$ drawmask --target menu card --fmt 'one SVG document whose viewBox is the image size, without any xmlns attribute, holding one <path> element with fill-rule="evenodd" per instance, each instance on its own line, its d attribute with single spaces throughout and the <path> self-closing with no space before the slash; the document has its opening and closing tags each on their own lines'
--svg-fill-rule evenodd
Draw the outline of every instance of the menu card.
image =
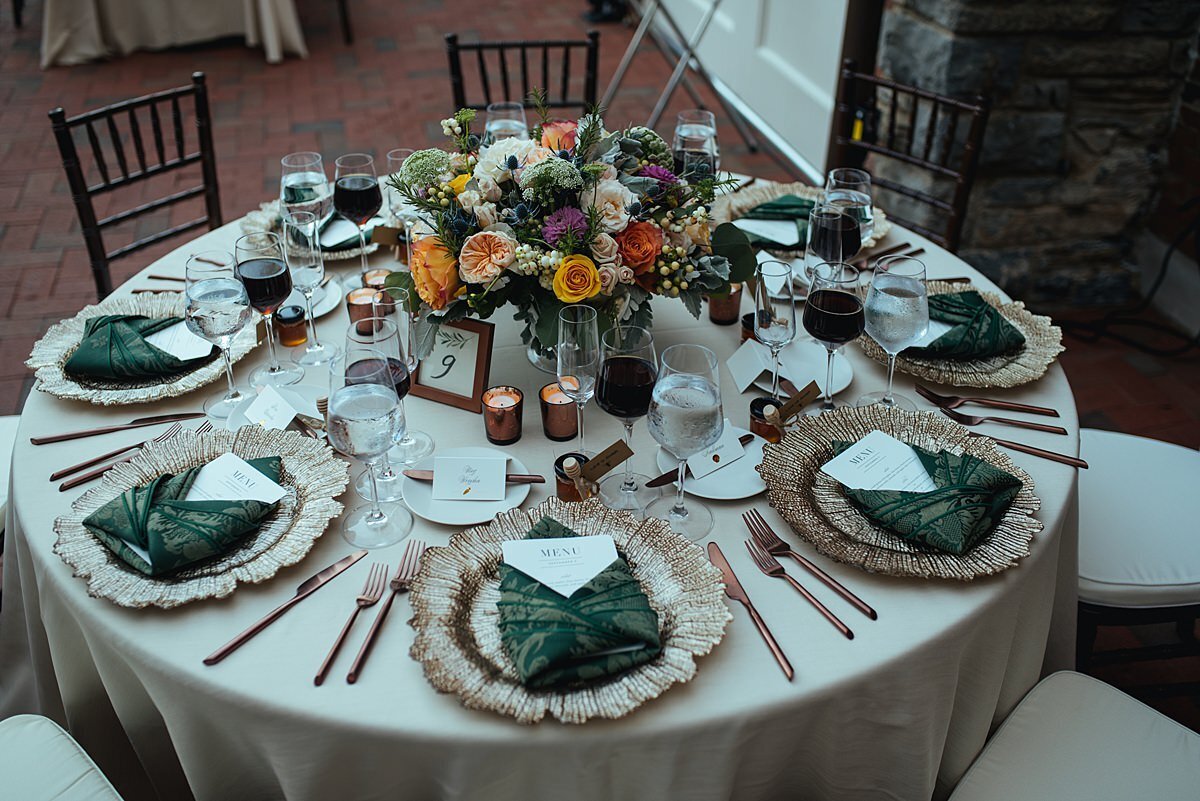
<svg viewBox="0 0 1200 801">
<path fill-rule="evenodd" d="M 728 419 L 724 419 L 724 432 L 718 441 L 707 449 L 687 459 L 687 465 L 693 477 L 700 479 L 743 457 L 746 451 L 739 441 L 739 434 Z"/>
<path fill-rule="evenodd" d="M 937 486 L 928 474 L 913 448 L 909 445 L 878 430 L 874 430 L 824 465 L 820 470 L 851 489 L 904 491 L 922 493 L 936 490 Z"/>
<path fill-rule="evenodd" d="M 615 543 L 609 535 L 514 540 L 502 542 L 503 561 L 565 597 L 569 597 L 618 559 Z"/>
<path fill-rule="evenodd" d="M 286 489 L 273 481 L 233 453 L 225 453 L 202 467 L 185 497 L 184 501 L 204 501 L 208 500 L 235 501 L 253 500 L 271 504 L 289 494 Z"/>
<path fill-rule="evenodd" d="M 181 322 L 156 332 L 146 337 L 146 341 L 155 347 L 170 354 L 179 359 L 185 361 L 203 357 L 209 354 L 213 347 L 212 343 L 198 336 L 187 327 L 186 322 Z"/>
<path fill-rule="evenodd" d="M 496 501 L 504 499 L 506 490 L 507 457 L 435 457 L 432 498 L 436 500 Z"/>
</svg>

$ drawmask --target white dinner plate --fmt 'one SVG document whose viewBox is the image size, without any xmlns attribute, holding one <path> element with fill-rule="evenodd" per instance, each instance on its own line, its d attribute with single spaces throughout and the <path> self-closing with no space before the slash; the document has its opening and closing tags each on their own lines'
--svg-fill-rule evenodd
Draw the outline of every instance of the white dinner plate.
<svg viewBox="0 0 1200 801">
<path fill-rule="evenodd" d="M 414 514 L 431 522 L 452 525 L 472 525 L 489 522 L 498 514 L 520 506 L 530 494 L 530 484 L 506 484 L 505 499 L 498 501 L 436 500 L 432 496 L 433 483 L 414 480 L 405 476 L 402 480 L 402 489 L 405 503 Z M 411 465 L 413 469 L 433 470 L 436 457 L 484 458 L 500 456 L 510 460 L 506 470 L 511 473 L 528 473 L 526 466 L 517 458 L 497 449 L 484 447 L 462 447 L 442 450 Z"/>
<path fill-rule="evenodd" d="M 792 381 L 801 390 L 811 381 L 815 381 L 823 393 L 826 376 L 827 352 L 825 347 L 814 340 L 806 339 L 796 341 L 784 348 L 781 354 L 781 376 Z M 832 394 L 836 395 L 844 390 L 851 384 L 853 377 L 853 367 L 843 353 L 839 352 L 834 362 Z M 754 382 L 754 386 L 768 393 L 771 391 L 771 375 L 767 373 Z"/>
<path fill-rule="evenodd" d="M 328 396 L 328 388 L 301 384 L 275 388 L 279 393 L 296 411 L 309 416 L 321 418 L 316 407 L 316 399 Z M 234 431 L 250 422 L 245 418 L 245 411 L 256 398 L 258 394 L 250 393 L 245 400 L 233 410 L 226 422 L 226 426 L 229 430 Z"/>
<path fill-rule="evenodd" d="M 327 283 L 317 288 L 313 297 L 313 318 L 319 318 L 338 308 L 342 298 L 342 286 L 336 277 L 331 277 Z M 298 289 L 293 289 L 283 305 L 296 305 L 306 309 L 304 297 Z"/>
<path fill-rule="evenodd" d="M 755 468 L 762 463 L 764 439 L 755 435 L 755 440 L 745 447 L 745 454 L 739 459 L 699 479 L 689 476 L 685 482 L 685 492 L 701 498 L 716 500 L 732 500 L 749 498 L 764 492 L 766 487 Z M 660 473 L 677 467 L 677 459 L 660 446 L 656 458 Z M 733 429 L 740 436 L 751 432 L 733 425 Z"/>
</svg>

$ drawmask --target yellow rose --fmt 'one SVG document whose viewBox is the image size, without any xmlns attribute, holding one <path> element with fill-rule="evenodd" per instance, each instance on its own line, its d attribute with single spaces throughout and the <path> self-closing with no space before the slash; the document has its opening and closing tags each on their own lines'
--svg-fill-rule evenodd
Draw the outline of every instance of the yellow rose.
<svg viewBox="0 0 1200 801">
<path fill-rule="evenodd" d="M 582 255 L 571 255 L 563 259 L 553 278 L 553 288 L 557 298 L 565 303 L 577 303 L 593 297 L 601 291 L 601 280 L 596 266 L 590 258 Z"/>
<path fill-rule="evenodd" d="M 412 243 L 410 265 L 415 287 L 420 298 L 435 311 L 444 308 L 451 299 L 457 296 L 460 285 L 457 261 L 436 235 L 417 239 Z"/>
<path fill-rule="evenodd" d="M 460 175 L 459 175 L 449 182 L 449 185 L 456 195 L 461 194 L 465 189 L 471 178 L 470 173 L 465 173 Z"/>
</svg>

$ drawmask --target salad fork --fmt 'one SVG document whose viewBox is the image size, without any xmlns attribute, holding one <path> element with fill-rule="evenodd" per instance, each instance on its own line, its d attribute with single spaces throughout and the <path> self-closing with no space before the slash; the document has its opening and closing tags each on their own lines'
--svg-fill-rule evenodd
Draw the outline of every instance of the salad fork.
<svg viewBox="0 0 1200 801">
<path fill-rule="evenodd" d="M 369 655 L 377 635 L 384 622 L 397 595 L 408 591 L 418 572 L 426 544 L 418 540 L 409 540 L 396 573 L 390 582 L 391 593 L 373 623 L 347 676 L 347 682 L 352 684 L 356 682 Z"/>
<path fill-rule="evenodd" d="M 956 409 L 960 406 L 968 403 L 1010 411 L 1016 411 L 1055 417 L 1061 416 L 1056 410 L 1051 408 L 1002 400 L 978 397 L 969 397 L 941 395 L 922 385 L 914 384 L 915 391 L 924 398 L 935 405 L 943 409 Z"/>
<path fill-rule="evenodd" d="M 973 426 L 988 422 L 993 423 L 1063 435 L 1067 435 L 1068 431 L 1063 427 L 1020 420 L 1013 418 L 1002 417 L 969 415 L 947 408 L 941 408 L 940 411 L 946 416 L 962 425 Z"/>
<path fill-rule="evenodd" d="M 832 625 L 848 639 L 853 639 L 854 635 L 850 628 L 825 606 L 801 584 L 787 573 L 777 559 L 752 540 L 747 538 L 744 543 L 756 565 L 762 573 L 771 577 L 784 579 L 794 588 L 829 621 Z"/>
<path fill-rule="evenodd" d="M 181 422 L 176 422 L 153 438 L 119 448 L 92 458 L 85 461 L 57 471 L 49 476 L 51 481 L 56 481 L 71 474 L 100 463 L 116 457 L 128 451 L 141 448 L 148 444 L 160 442 L 170 438 L 182 430 Z"/>
<path fill-rule="evenodd" d="M 135 454 L 128 456 L 88 472 L 62 483 L 59 487 L 60 492 L 71 489 L 101 476 L 115 466 L 132 460 Z M 163 442 L 181 432 L 182 425 L 180 429 L 168 434 L 172 429 L 168 429 L 158 436 L 154 438 L 153 442 Z M 207 420 L 194 431 L 198 434 L 202 434 L 212 430 L 213 426 L 211 422 Z"/>
<path fill-rule="evenodd" d="M 375 563 L 371 568 L 360 593 L 356 599 L 354 610 L 339 634 L 332 647 L 321 666 L 314 680 L 315 685 L 320 686 L 324 681 L 331 667 L 358 615 L 364 609 L 372 606 L 380 600 L 384 592 L 388 566 L 384 563 Z"/>
</svg>

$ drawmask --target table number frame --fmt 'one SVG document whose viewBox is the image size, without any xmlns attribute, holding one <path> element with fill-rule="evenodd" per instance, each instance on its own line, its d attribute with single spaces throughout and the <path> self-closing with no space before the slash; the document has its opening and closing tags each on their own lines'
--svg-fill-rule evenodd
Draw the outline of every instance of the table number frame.
<svg viewBox="0 0 1200 801">
<path fill-rule="evenodd" d="M 488 385 L 494 334 L 494 323 L 465 319 L 442 324 L 437 332 L 433 349 L 413 372 L 410 394 L 475 413 L 482 413 L 482 395 Z M 473 377 L 469 396 L 446 388 L 445 379 L 450 371 L 455 371 L 457 377 L 465 381 L 466 374 Z M 473 335 L 475 342 L 464 341 L 463 333 Z M 460 364 L 465 358 L 473 358 L 473 364 Z"/>
</svg>

